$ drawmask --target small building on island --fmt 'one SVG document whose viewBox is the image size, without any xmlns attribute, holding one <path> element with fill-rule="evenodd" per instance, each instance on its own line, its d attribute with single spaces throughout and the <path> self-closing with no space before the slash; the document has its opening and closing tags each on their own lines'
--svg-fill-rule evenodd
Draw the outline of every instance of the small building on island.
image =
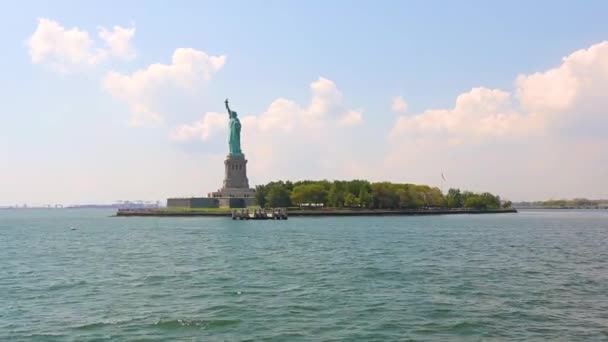
<svg viewBox="0 0 608 342">
<path fill-rule="evenodd" d="M 217 208 L 221 207 L 234 208 L 244 208 L 255 204 L 255 189 L 249 187 L 247 175 L 247 161 L 244 154 L 241 149 L 240 140 L 241 123 L 237 116 L 237 112 L 231 110 L 226 99 L 225 105 L 229 115 L 229 152 L 224 163 L 225 173 L 222 187 L 217 191 L 209 193 L 207 197 L 177 198 L 171 198 L 167 199 L 167 207 L 172 208 Z"/>
</svg>

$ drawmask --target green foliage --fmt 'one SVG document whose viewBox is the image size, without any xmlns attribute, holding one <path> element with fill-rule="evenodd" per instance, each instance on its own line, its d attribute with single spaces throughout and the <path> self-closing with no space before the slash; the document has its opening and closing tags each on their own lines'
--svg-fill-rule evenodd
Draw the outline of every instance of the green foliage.
<svg viewBox="0 0 608 342">
<path fill-rule="evenodd" d="M 435 187 L 432 188 L 424 185 L 425 188 L 418 191 L 424 197 L 425 205 L 428 207 L 445 207 L 445 198 L 439 188 Z"/>
<path fill-rule="evenodd" d="M 357 196 L 356 196 L 350 192 L 349 193 L 348 191 L 344 197 L 344 205 L 347 207 L 359 207 L 360 205 L 359 197 Z"/>
<path fill-rule="evenodd" d="M 293 204 L 327 204 L 328 192 L 325 187 L 321 184 L 313 183 L 300 183 L 302 184 L 295 185 L 291 193 L 290 197 Z"/>
<path fill-rule="evenodd" d="M 263 208 L 265 207 L 267 202 L 266 198 L 268 190 L 266 185 L 259 185 L 255 188 L 256 190 L 255 197 L 258 205 Z"/>
<path fill-rule="evenodd" d="M 542 206 L 556 208 L 560 207 L 564 208 L 569 207 L 592 207 L 598 205 L 598 201 L 589 200 L 584 198 L 576 198 L 571 200 L 548 200 L 541 203 Z"/>
<path fill-rule="evenodd" d="M 371 190 L 371 186 L 369 182 L 364 180 L 354 180 L 345 182 L 346 184 L 346 190 L 350 193 L 356 196 L 358 196 L 359 195 L 361 191 L 365 191 L 370 192 Z"/>
<path fill-rule="evenodd" d="M 342 181 L 334 181 L 331 186 L 328 195 L 328 202 L 330 206 L 335 207 L 344 207 L 344 198 L 346 191 L 346 182 Z"/>
<path fill-rule="evenodd" d="M 370 185 L 369 189 L 363 188 L 360 189 L 358 196 L 358 200 L 361 207 L 366 208 L 370 208 L 373 202 L 373 198 L 370 192 L 371 188 L 371 186 Z"/>
<path fill-rule="evenodd" d="M 266 197 L 266 202 L 267 206 L 272 207 L 287 207 L 291 206 L 290 191 L 287 185 L 281 182 L 280 183 L 276 183 L 268 186 L 268 191 Z"/>
<path fill-rule="evenodd" d="M 438 188 L 425 185 L 405 184 L 386 182 L 371 183 L 364 180 L 357 180 L 345 181 L 337 180 L 332 182 L 325 180 L 317 181 L 306 180 L 297 182 L 281 181 L 273 182 L 256 187 L 256 198 L 261 207 L 288 207 L 293 205 L 312 204 L 321 204 L 328 207 L 343 208 L 397 209 L 402 208 L 414 209 L 423 208 L 457 208 L 496 209 L 501 207 L 501 201 L 499 197 L 486 192 L 480 194 L 467 191 L 463 192 L 458 189 L 449 189 L 448 193 L 444 196 Z M 507 201 L 502 206 L 509 207 L 511 202 Z"/>
<path fill-rule="evenodd" d="M 446 204 L 448 208 L 461 208 L 464 206 L 464 202 L 463 197 L 460 191 L 460 189 L 456 189 L 450 188 L 446 196 Z"/>
<path fill-rule="evenodd" d="M 565 207 L 568 205 L 568 201 L 564 200 L 547 200 L 542 203 L 543 206 L 548 207 Z"/>
<path fill-rule="evenodd" d="M 464 206 L 465 208 L 484 209 L 497 209 L 501 207 L 500 198 L 491 194 L 487 192 L 480 194 L 476 194 L 469 192 L 463 192 Z"/>
<path fill-rule="evenodd" d="M 399 185 L 388 182 L 382 182 L 378 183 L 374 183 L 371 185 L 372 191 L 372 204 L 374 208 L 383 209 L 392 209 L 399 208 L 400 204 L 400 200 L 398 190 Z"/>
<path fill-rule="evenodd" d="M 576 198 L 569 200 L 564 199 L 558 200 L 537 201 L 533 202 L 519 202 L 514 205 L 522 208 L 529 207 L 562 208 L 608 208 L 608 200 L 593 200 L 582 198 Z"/>
<path fill-rule="evenodd" d="M 294 188 L 300 185 L 305 185 L 316 184 L 321 186 L 327 191 L 329 191 L 330 188 L 332 183 L 326 180 L 315 181 L 311 180 L 306 180 L 302 181 L 297 181 L 293 183 L 293 186 Z"/>
<path fill-rule="evenodd" d="M 399 198 L 399 203 L 402 208 L 408 208 L 413 209 L 423 207 L 425 204 L 424 199 L 422 194 L 417 191 L 414 185 L 409 184 L 405 184 L 402 189 L 398 190 Z"/>
</svg>

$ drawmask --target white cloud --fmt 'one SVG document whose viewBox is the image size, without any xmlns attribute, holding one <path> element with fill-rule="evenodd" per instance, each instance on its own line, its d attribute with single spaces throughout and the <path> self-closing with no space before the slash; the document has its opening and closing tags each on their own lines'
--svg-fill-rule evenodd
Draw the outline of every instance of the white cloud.
<svg viewBox="0 0 608 342">
<path fill-rule="evenodd" d="M 181 125 L 175 128 L 171 133 L 170 138 L 177 141 L 185 141 L 198 138 L 204 141 L 209 139 L 209 138 L 213 133 L 227 131 L 228 117 L 227 113 L 207 112 L 202 119 L 190 125 Z"/>
<path fill-rule="evenodd" d="M 402 96 L 397 96 L 393 98 L 393 99 L 391 107 L 392 110 L 397 113 L 403 113 L 407 112 L 408 106 L 406 102 Z"/>
<path fill-rule="evenodd" d="M 443 109 L 429 110 L 414 116 L 401 116 L 397 121 L 391 132 L 391 136 L 396 137 L 404 136 L 408 139 L 440 139 L 451 144 L 456 144 L 465 141 L 471 141 L 493 137 L 502 137 L 512 134 L 519 134 L 527 132 L 532 128 L 530 118 L 525 117 L 514 109 L 510 94 L 502 90 L 483 88 L 474 88 L 470 91 L 458 96 L 454 108 L 450 109 Z"/>
<path fill-rule="evenodd" d="M 336 151 L 354 147 L 350 140 L 348 130 L 362 122 L 362 111 L 347 108 L 343 102 L 341 94 L 334 81 L 321 77 L 310 84 L 311 100 L 306 106 L 284 98 L 278 98 L 271 102 L 266 110 L 257 115 L 239 115 L 242 125 L 242 148 L 247 157 L 256 162 L 250 165 L 251 178 L 257 182 L 286 177 L 285 169 L 297 166 L 294 176 L 309 177 L 326 177 L 322 165 L 331 167 L 347 165 L 347 160 L 353 156 L 348 153 L 340 153 L 341 157 L 335 157 Z M 226 132 L 227 114 L 206 113 L 201 120 L 192 124 L 180 125 L 173 130 L 170 136 L 174 140 L 182 141 L 196 139 L 207 141 L 213 137 L 220 137 Z M 239 111 L 238 103 L 235 102 L 233 110 Z M 294 164 L 294 160 L 298 160 L 302 162 Z M 365 143 L 359 139 L 357 143 Z M 337 161 L 342 159 L 344 163 Z"/>
<path fill-rule="evenodd" d="M 111 32 L 101 26 L 99 33 L 99 37 L 104 40 L 109 49 L 108 53 L 112 56 L 125 59 L 134 59 L 136 55 L 134 47 L 131 45 L 131 41 L 135 34 L 135 27 L 125 28 L 118 26 L 114 26 Z"/>
<path fill-rule="evenodd" d="M 333 111 L 338 110 L 337 106 L 341 105 L 342 98 L 342 94 L 337 88 L 334 82 L 320 76 L 317 81 L 311 83 L 310 87 L 312 92 L 312 99 L 310 104 L 306 113 L 310 118 L 321 117 L 327 115 Z"/>
<path fill-rule="evenodd" d="M 326 125 L 334 125 L 342 123 L 349 124 L 357 124 L 362 121 L 362 112 L 347 109 L 343 103 L 342 95 L 334 82 L 320 76 L 318 79 L 310 84 L 311 94 L 312 94 L 310 104 L 305 107 L 300 106 L 294 102 L 286 99 L 280 98 L 272 102 L 268 109 L 258 117 L 258 124 L 261 130 L 274 130 L 279 129 L 290 133 L 295 127 L 299 130 L 306 129 L 317 129 Z"/>
<path fill-rule="evenodd" d="M 57 70 L 66 71 L 73 67 L 94 65 L 106 60 L 110 57 L 125 59 L 131 59 L 135 57 L 135 50 L 131 45 L 131 41 L 135 33 L 135 28 L 125 28 L 118 26 L 114 26 L 111 32 L 102 27 L 99 30 L 99 37 L 108 45 L 103 48 L 97 46 L 87 31 L 75 27 L 67 29 L 57 22 L 46 18 L 39 18 L 36 30 L 27 40 L 27 44 L 32 62 L 36 64 L 47 63 Z"/>
<path fill-rule="evenodd" d="M 346 126 L 352 126 L 360 124 L 362 121 L 362 113 L 361 111 L 351 110 L 346 113 L 339 121 L 339 125 Z"/>
<path fill-rule="evenodd" d="M 409 140 L 414 138 L 437 139 L 446 142 L 480 142 L 489 139 L 541 135 L 555 123 L 561 120 L 585 122 L 591 119 L 607 122 L 608 98 L 604 93 L 608 86 L 608 42 L 603 42 L 584 49 L 577 51 L 564 58 L 561 65 L 555 68 L 529 75 L 519 75 L 516 80 L 516 98 L 506 91 L 479 87 L 458 96 L 454 108 L 448 109 L 429 110 L 413 116 L 403 116 L 398 118 L 392 130 L 392 136 Z"/>
<path fill-rule="evenodd" d="M 457 179 L 460 187 L 494 191 L 514 199 L 581 196 L 586 193 L 599 193 L 594 189 L 608 187 L 607 178 L 601 176 L 607 166 L 608 159 L 596 151 L 608 149 L 608 139 L 604 133 L 608 123 L 608 97 L 604 95 L 608 88 L 608 41 L 575 52 L 564 58 L 559 66 L 542 72 L 518 76 L 515 81 L 514 95 L 508 91 L 479 87 L 458 96 L 453 108 L 428 110 L 412 116 L 400 116 L 391 129 L 391 145 L 382 168 L 388 170 L 387 176 L 406 172 L 413 182 L 432 182 L 442 170 L 452 174 L 451 179 Z"/>
<path fill-rule="evenodd" d="M 316 81 L 312 82 L 310 86 L 312 95 L 309 106 L 301 106 L 293 101 L 283 98 L 279 98 L 271 102 L 267 109 L 257 116 L 240 116 L 240 120 L 248 125 L 248 130 L 254 130 L 263 133 L 268 133 L 272 135 L 283 134 L 302 133 L 307 134 L 328 126 L 351 126 L 359 124 L 362 120 L 362 111 L 347 110 L 342 102 L 342 95 L 333 81 L 321 77 Z M 211 125 L 210 123 L 219 123 L 218 113 L 206 113 L 201 120 L 193 124 L 178 126 L 171 134 L 173 138 L 181 137 L 175 140 L 186 140 L 200 137 L 204 140 L 220 127 L 220 125 Z M 205 126 L 206 135 L 179 133 L 182 132 L 202 132 Z"/>
<path fill-rule="evenodd" d="M 36 30 L 28 40 L 28 45 L 31 58 L 33 63 L 49 62 L 53 64 L 95 64 L 98 60 L 98 52 L 93 49 L 93 42 L 88 33 L 77 28 L 66 29 L 57 22 L 47 19 L 42 18 L 38 20 L 38 25 Z"/>
<path fill-rule="evenodd" d="M 586 116 L 596 119 L 602 119 L 607 123 L 608 99 L 605 92 L 608 87 L 608 40 L 584 49 L 578 50 L 564 58 L 558 67 L 543 72 L 539 72 L 529 75 L 521 75 L 516 78 L 516 94 L 521 103 L 521 108 L 529 113 L 543 116 L 545 120 L 549 121 L 562 119 L 567 117 L 581 119 Z"/>
<path fill-rule="evenodd" d="M 133 114 L 130 123 L 137 125 L 161 121 L 164 115 L 155 108 L 154 99 L 160 89 L 166 86 L 176 86 L 183 89 L 193 89 L 199 82 L 209 80 L 226 62 L 226 56 L 210 56 L 205 52 L 190 48 L 177 48 L 173 54 L 171 64 L 162 64 L 158 63 L 149 65 L 146 69 L 136 71 L 131 74 L 123 74 L 113 71 L 107 74 L 103 82 L 104 88 L 113 96 L 127 103 Z"/>
</svg>

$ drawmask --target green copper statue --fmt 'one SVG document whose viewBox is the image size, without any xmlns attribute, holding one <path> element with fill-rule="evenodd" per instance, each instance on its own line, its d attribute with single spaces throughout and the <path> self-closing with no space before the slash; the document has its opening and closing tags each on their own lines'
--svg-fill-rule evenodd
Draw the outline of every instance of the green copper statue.
<svg viewBox="0 0 608 342">
<path fill-rule="evenodd" d="M 231 110 L 228 103 L 228 99 L 225 100 L 225 105 L 229 115 L 229 155 L 242 156 L 242 153 L 240 143 L 240 137 L 241 125 L 240 121 L 237 116 L 237 112 Z"/>
</svg>

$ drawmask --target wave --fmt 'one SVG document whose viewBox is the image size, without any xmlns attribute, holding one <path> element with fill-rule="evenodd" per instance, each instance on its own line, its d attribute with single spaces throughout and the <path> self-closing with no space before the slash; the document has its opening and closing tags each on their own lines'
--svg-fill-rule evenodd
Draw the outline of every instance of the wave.
<svg viewBox="0 0 608 342">
<path fill-rule="evenodd" d="M 81 325 L 73 327 L 74 329 L 81 330 L 92 330 L 102 328 L 107 326 L 111 326 L 131 322 L 131 320 L 113 320 L 109 319 L 111 320 L 105 320 L 97 322 L 88 323 Z"/>
<path fill-rule="evenodd" d="M 164 329 L 178 329 L 185 328 L 206 329 L 210 329 L 219 328 L 236 325 L 240 324 L 241 320 L 206 320 L 177 319 L 173 320 L 160 320 L 154 323 L 154 326 Z"/>
<path fill-rule="evenodd" d="M 86 281 L 82 280 L 75 282 L 60 282 L 52 284 L 48 286 L 48 290 L 53 290 L 68 289 L 73 288 L 79 286 L 86 285 L 87 283 Z"/>
</svg>

